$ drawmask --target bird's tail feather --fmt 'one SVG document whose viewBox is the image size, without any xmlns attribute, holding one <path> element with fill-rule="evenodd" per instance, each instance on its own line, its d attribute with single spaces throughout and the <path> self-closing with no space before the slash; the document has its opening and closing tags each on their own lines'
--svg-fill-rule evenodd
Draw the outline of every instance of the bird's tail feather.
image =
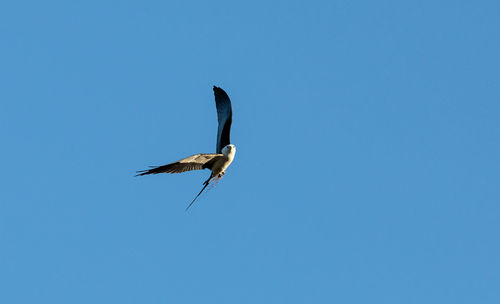
<svg viewBox="0 0 500 304">
<path fill-rule="evenodd" d="M 192 206 L 195 201 L 201 194 L 209 184 L 213 177 L 214 177 L 212 172 L 211 176 L 202 184 L 204 185 L 200 192 L 197 195 L 187 207 L 185 210 L 186 212 Z"/>
</svg>

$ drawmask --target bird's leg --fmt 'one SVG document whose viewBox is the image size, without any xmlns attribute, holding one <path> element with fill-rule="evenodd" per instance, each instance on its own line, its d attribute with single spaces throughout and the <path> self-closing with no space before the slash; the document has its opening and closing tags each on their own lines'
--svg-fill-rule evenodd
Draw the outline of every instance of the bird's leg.
<svg viewBox="0 0 500 304">
<path fill-rule="evenodd" d="M 216 180 L 218 180 L 222 178 L 224 176 L 225 172 L 224 170 L 223 172 L 221 172 L 217 175 Z"/>
</svg>

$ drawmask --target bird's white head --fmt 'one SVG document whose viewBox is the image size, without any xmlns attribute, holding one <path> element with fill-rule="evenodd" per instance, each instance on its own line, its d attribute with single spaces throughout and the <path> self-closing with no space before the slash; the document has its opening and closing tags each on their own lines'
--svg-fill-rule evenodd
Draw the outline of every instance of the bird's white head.
<svg viewBox="0 0 500 304">
<path fill-rule="evenodd" d="M 222 149 L 222 154 L 226 155 L 224 156 L 234 157 L 236 150 L 236 149 L 235 145 L 231 144 L 227 145 Z"/>
</svg>

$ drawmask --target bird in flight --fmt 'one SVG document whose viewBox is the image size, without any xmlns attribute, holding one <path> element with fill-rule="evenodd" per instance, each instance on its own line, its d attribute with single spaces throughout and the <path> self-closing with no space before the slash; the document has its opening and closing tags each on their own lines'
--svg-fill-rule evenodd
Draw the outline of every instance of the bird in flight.
<svg viewBox="0 0 500 304">
<path fill-rule="evenodd" d="M 153 167 L 147 170 L 137 171 L 137 176 L 162 173 L 180 173 L 188 171 L 207 169 L 211 170 L 210 176 L 203 184 L 203 188 L 187 207 L 186 210 L 187 211 L 210 183 L 213 180 L 217 181 L 224 175 L 226 170 L 233 160 L 236 152 L 236 147 L 230 143 L 230 129 L 232 121 L 232 109 L 231 102 L 226 92 L 221 88 L 214 86 L 213 89 L 214 93 L 218 119 L 218 129 L 217 136 L 216 153 L 212 154 L 208 153 L 199 153 L 169 164 L 161 166 Z"/>
</svg>

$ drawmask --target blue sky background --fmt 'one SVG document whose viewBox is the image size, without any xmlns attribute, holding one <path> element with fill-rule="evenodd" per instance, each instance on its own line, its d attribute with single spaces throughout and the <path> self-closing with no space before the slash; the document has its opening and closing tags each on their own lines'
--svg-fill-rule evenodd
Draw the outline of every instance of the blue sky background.
<svg viewBox="0 0 500 304">
<path fill-rule="evenodd" d="M 496 1 L 17 1 L 9 1 L 0 8 L 0 135 L 2 140 L 0 186 L 0 303 L 500 303 L 500 3 Z M 239 150 L 223 181 L 202 196 L 188 213 L 183 211 L 207 177 L 209 171 L 133 178 L 134 172 L 150 165 L 161 165 L 198 152 L 214 152 L 217 123 L 211 85 L 224 87 L 233 101 L 232 140 Z"/>
</svg>

